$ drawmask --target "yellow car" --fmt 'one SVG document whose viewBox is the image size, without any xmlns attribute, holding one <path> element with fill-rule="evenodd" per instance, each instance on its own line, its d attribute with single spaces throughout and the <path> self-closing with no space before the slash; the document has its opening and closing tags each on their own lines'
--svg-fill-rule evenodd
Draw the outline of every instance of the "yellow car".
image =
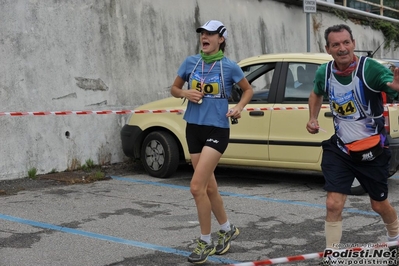
<svg viewBox="0 0 399 266">
<path fill-rule="evenodd" d="M 238 63 L 254 90 L 254 95 L 251 101 L 244 110 L 238 124 L 231 125 L 229 146 L 220 160 L 220 165 L 228 165 L 285 169 L 321 171 L 320 165 L 322 156 L 321 142 L 334 134 L 332 118 L 327 99 L 323 104 L 319 117 L 320 133 L 314 135 L 307 133 L 306 124 L 308 120 L 308 98 L 313 86 L 315 72 L 319 65 L 333 59 L 330 55 L 322 53 L 286 53 L 284 54 L 268 54 L 244 59 Z M 148 174 L 155 177 L 164 178 L 171 176 L 181 163 L 190 163 L 190 158 L 185 138 L 185 123 L 183 115 L 187 103 L 183 103 L 181 99 L 171 97 L 143 105 L 137 108 L 121 131 L 122 148 L 126 156 L 140 160 Z M 391 143 L 392 157 L 390 168 L 391 176 L 397 171 L 399 164 L 399 138 L 398 109 L 394 103 L 386 106 L 386 121 Z M 352 188 L 352 194 L 361 194 L 365 192 L 356 179 Z M 236 103 L 240 93 L 240 89 L 236 86 L 230 101 L 232 106 Z"/>
</svg>

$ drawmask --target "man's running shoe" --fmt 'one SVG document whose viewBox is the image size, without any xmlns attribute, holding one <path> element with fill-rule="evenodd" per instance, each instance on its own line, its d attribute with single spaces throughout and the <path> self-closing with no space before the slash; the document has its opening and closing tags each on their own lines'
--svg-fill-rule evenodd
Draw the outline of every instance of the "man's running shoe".
<svg viewBox="0 0 399 266">
<path fill-rule="evenodd" d="M 188 261 L 195 264 L 200 264 L 204 263 L 207 259 L 209 255 L 211 255 L 215 254 L 215 247 L 213 243 L 208 244 L 204 241 L 200 239 L 197 239 L 197 246 L 194 250 L 188 257 Z"/>
<path fill-rule="evenodd" d="M 226 232 L 223 230 L 219 230 L 217 234 L 218 234 L 218 241 L 215 254 L 220 255 L 224 254 L 229 250 L 230 246 L 230 242 L 236 238 L 239 234 L 240 233 L 238 229 L 233 225 L 231 225 L 231 230 L 227 232 Z"/>
</svg>

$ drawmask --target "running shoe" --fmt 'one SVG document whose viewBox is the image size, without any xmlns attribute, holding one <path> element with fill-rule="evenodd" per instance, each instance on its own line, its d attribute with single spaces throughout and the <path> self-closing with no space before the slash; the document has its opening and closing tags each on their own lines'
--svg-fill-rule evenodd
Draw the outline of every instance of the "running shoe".
<svg viewBox="0 0 399 266">
<path fill-rule="evenodd" d="M 188 261 L 195 264 L 200 264 L 205 263 L 209 255 L 211 255 L 215 254 L 215 247 L 213 243 L 208 244 L 204 241 L 200 239 L 197 239 L 197 246 L 194 250 L 188 257 Z"/>
<path fill-rule="evenodd" d="M 219 230 L 217 234 L 218 234 L 218 241 L 215 254 L 219 255 L 223 255 L 224 254 L 229 250 L 230 246 L 230 242 L 236 238 L 240 233 L 238 229 L 233 225 L 231 225 L 231 230 L 227 232 L 226 232 L 223 230 Z"/>
</svg>

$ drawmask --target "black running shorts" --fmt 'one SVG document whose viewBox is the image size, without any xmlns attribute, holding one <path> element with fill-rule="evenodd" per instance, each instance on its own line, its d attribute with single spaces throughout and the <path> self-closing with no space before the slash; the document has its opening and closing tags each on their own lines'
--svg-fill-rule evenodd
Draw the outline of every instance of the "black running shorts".
<svg viewBox="0 0 399 266">
<path fill-rule="evenodd" d="M 212 147 L 214 149 L 223 154 L 227 147 L 228 146 L 230 129 L 228 128 L 222 128 L 211 126 L 200 125 L 192 124 L 187 123 L 186 130 L 186 138 L 190 154 L 201 153 L 203 147 L 206 146 Z"/>
<path fill-rule="evenodd" d="M 388 195 L 388 187 L 387 180 L 389 176 L 389 164 L 391 153 L 388 148 L 384 148 L 383 153 L 373 160 L 366 162 L 354 162 L 350 156 L 339 149 L 336 144 L 336 138 L 332 137 L 331 139 L 322 142 L 323 156 L 321 166 L 325 180 L 324 190 L 332 192 L 338 192 L 347 195 L 351 193 L 351 186 L 355 177 L 356 177 L 362 186 L 373 200 L 382 201 L 386 199 Z"/>
</svg>

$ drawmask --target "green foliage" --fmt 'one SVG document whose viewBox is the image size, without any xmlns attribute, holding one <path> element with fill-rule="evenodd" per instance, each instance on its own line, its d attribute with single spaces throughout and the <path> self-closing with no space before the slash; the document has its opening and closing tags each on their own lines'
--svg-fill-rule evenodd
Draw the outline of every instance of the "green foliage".
<svg viewBox="0 0 399 266">
<path fill-rule="evenodd" d="M 37 168 L 33 167 L 29 169 L 28 172 L 28 178 L 35 179 L 37 178 Z"/>
<path fill-rule="evenodd" d="M 383 47 L 388 48 L 391 44 L 393 41 L 395 49 L 399 47 L 399 26 L 398 24 L 394 24 L 388 21 L 376 19 L 373 19 L 370 23 L 371 28 L 378 30 L 382 32 L 385 38 L 385 43 Z"/>
<path fill-rule="evenodd" d="M 81 170 L 86 171 L 84 172 L 89 172 L 90 170 L 90 168 L 85 164 L 81 166 Z"/>
<path fill-rule="evenodd" d="M 98 171 L 94 174 L 93 179 L 98 180 L 103 180 L 105 177 L 105 173 L 101 172 L 102 171 Z"/>
<path fill-rule="evenodd" d="M 93 160 L 89 159 L 85 161 L 87 162 L 86 163 L 87 167 L 91 169 L 94 168 L 95 165 L 94 164 Z"/>
<path fill-rule="evenodd" d="M 335 15 L 339 18 L 344 21 L 347 21 L 348 19 L 348 13 L 344 11 L 338 9 L 334 9 L 332 10 Z"/>
<path fill-rule="evenodd" d="M 95 167 L 95 165 L 93 161 L 94 160 L 88 159 L 85 164 L 81 166 L 81 169 L 86 172 L 88 172 Z"/>
</svg>

